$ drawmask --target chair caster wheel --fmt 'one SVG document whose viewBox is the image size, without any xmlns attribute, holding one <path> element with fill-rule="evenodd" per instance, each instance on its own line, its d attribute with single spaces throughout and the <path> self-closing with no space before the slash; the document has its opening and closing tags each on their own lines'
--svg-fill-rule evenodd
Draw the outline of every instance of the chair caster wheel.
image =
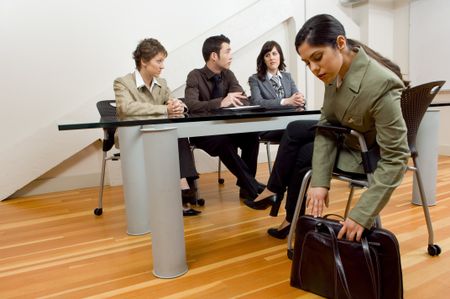
<svg viewBox="0 0 450 299">
<path fill-rule="evenodd" d="M 224 180 L 225 179 L 221 178 L 219 179 L 218 180 L 219 185 L 220 184 L 224 184 Z"/>
<path fill-rule="evenodd" d="M 204 206 L 205 204 L 205 200 L 201 198 L 199 199 L 197 199 L 196 203 L 200 206 Z"/>
<path fill-rule="evenodd" d="M 431 256 L 437 256 L 441 253 L 441 249 L 438 245 L 434 244 L 432 245 L 428 245 L 428 254 Z"/>
<path fill-rule="evenodd" d="M 287 255 L 288 259 L 292 260 L 293 258 L 293 250 L 292 249 L 288 249 L 287 251 Z"/>
<path fill-rule="evenodd" d="M 94 213 L 97 217 L 98 216 L 102 215 L 102 208 L 96 208 L 94 209 Z"/>
</svg>

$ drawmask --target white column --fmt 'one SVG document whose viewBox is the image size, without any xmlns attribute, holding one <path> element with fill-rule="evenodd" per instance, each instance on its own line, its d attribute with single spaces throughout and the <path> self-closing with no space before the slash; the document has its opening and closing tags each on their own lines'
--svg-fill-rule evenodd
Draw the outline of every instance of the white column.
<svg viewBox="0 0 450 299">
<path fill-rule="evenodd" d="M 422 120 L 418 131 L 416 143 L 417 150 L 419 154 L 416 160 L 418 168 L 420 172 L 422 181 L 424 188 L 424 192 L 428 205 L 432 206 L 436 204 L 436 193 L 438 153 L 439 110 L 428 109 Z M 415 176 L 414 175 L 413 190 L 413 195 L 412 204 L 421 205 L 420 194 Z"/>
<path fill-rule="evenodd" d="M 179 156 L 178 151 L 178 137 L 176 128 L 166 127 L 153 128 L 150 126 L 145 126 L 141 130 L 145 154 L 145 166 L 147 181 L 147 191 L 150 201 L 150 216 L 152 231 L 153 274 L 160 278 L 173 278 L 182 275 L 188 271 L 186 260 L 184 233 L 184 228 L 180 184 Z"/>
<path fill-rule="evenodd" d="M 121 163 L 123 183 L 124 198 L 127 222 L 127 233 L 131 235 L 142 235 L 150 232 L 149 199 L 147 192 L 148 179 L 146 177 L 144 162 L 144 152 L 143 143 L 141 137 L 140 126 L 132 126 L 130 127 L 119 127 L 118 129 L 121 154 Z"/>
</svg>

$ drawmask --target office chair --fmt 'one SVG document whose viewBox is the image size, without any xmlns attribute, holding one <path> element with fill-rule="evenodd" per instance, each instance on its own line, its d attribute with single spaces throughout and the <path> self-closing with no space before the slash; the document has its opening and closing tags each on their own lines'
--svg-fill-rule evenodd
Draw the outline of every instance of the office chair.
<svg viewBox="0 0 450 299">
<path fill-rule="evenodd" d="M 427 202 L 425 197 L 423 185 L 417 164 L 417 160 L 419 154 L 416 148 L 416 138 L 420 124 L 425 113 L 432 101 L 445 83 L 445 81 L 434 81 L 407 89 L 402 93 L 401 102 L 401 107 L 403 116 L 408 130 L 407 137 L 412 160 L 414 166 L 408 166 L 407 169 L 414 171 L 417 183 L 426 221 L 428 233 L 428 253 L 432 256 L 439 255 L 441 252 L 441 248 L 437 245 L 433 243 L 434 237 L 432 225 Z"/>
<path fill-rule="evenodd" d="M 415 171 L 417 181 L 428 232 L 428 244 L 427 251 L 430 256 L 436 256 L 441 253 L 441 249 L 438 244 L 434 244 L 434 236 L 431 219 L 425 196 L 422 182 L 417 164 L 418 153 L 416 149 L 416 137 L 420 123 L 429 105 L 446 81 L 437 81 L 410 88 L 405 89 L 401 97 L 401 107 L 403 116 L 408 130 L 407 137 L 412 159 L 415 167 L 407 166 L 406 170 L 411 170 Z M 333 131 L 338 134 L 350 134 L 357 137 L 360 144 L 364 170 L 368 178 L 352 176 L 336 172 L 333 173 L 333 178 L 345 181 L 350 183 L 350 192 L 344 214 L 344 218 L 346 217 L 350 208 L 353 192 L 355 187 L 366 188 L 372 183 L 372 174 L 376 167 L 377 160 L 375 152 L 367 148 L 363 135 L 355 131 L 348 128 L 328 126 L 319 126 L 318 129 L 329 130 Z M 288 257 L 292 260 L 293 252 L 293 236 L 300 211 L 312 174 L 312 170 L 309 170 L 302 181 L 299 197 L 288 237 Z M 375 223 L 377 227 L 381 227 L 381 222 L 378 214 Z"/>
<path fill-rule="evenodd" d="M 278 141 L 271 139 L 267 139 L 263 137 L 260 137 L 260 143 L 264 144 L 266 148 L 267 160 L 269 172 L 269 175 L 272 171 L 272 167 L 273 165 L 272 161 L 270 147 L 272 145 L 279 145 L 280 143 L 279 139 Z"/>
<path fill-rule="evenodd" d="M 103 128 L 104 133 L 104 137 L 102 140 L 102 149 L 103 153 L 101 173 L 100 182 L 100 186 L 98 200 L 98 207 L 94 209 L 94 214 L 98 216 L 102 215 L 102 203 L 104 186 L 104 182 L 106 163 L 109 160 L 116 161 L 120 160 L 120 153 L 116 153 L 112 155 L 108 156 L 108 151 L 113 147 L 114 143 L 114 138 L 116 127 L 109 128 Z M 114 100 L 106 100 L 102 101 L 98 101 L 96 105 L 100 115 L 102 118 L 116 116 L 116 109 Z"/>
</svg>

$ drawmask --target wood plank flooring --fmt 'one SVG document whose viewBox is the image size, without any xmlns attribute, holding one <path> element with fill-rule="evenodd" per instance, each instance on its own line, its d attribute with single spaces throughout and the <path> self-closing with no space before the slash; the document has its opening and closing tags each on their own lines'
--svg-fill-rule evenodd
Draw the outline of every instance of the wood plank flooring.
<svg viewBox="0 0 450 299">
<path fill-rule="evenodd" d="M 224 172 L 225 185 L 217 185 L 217 174 L 203 174 L 199 182 L 202 196 L 207 202 L 200 217 L 184 217 L 186 246 L 189 272 L 176 279 L 157 279 L 152 275 L 151 234 L 140 236 L 127 236 L 126 231 L 126 221 L 121 187 L 107 187 L 104 196 L 104 214 L 98 218 L 92 213 L 97 201 L 97 188 L 92 188 L 5 200 L 0 205 L 0 298 L 277 298 L 319 298 L 289 286 L 291 261 L 286 257 L 286 241 L 273 239 L 267 235 L 266 230 L 279 224 L 284 216 L 283 208 L 277 218 L 268 217 L 268 211 L 256 211 L 248 208 L 239 201 L 234 179 L 229 173 Z M 397 235 L 401 249 L 405 298 L 449 298 L 450 285 L 450 157 L 439 158 L 439 170 L 437 188 L 437 205 L 430 208 L 435 232 L 435 239 L 443 251 L 439 257 L 431 257 L 426 254 L 427 234 L 422 208 L 410 204 L 412 177 L 409 172 L 382 213 L 382 224 Z M 333 183 L 329 212 L 343 212 L 348 189 L 344 183 Z M 267 181 L 268 173 L 266 164 L 259 164 L 258 179 L 263 182 Z"/>
</svg>

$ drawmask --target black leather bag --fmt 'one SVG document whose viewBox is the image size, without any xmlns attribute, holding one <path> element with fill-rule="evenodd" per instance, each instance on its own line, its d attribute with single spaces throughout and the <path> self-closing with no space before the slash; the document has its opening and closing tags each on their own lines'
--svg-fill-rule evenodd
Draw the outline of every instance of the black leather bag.
<svg viewBox="0 0 450 299">
<path fill-rule="evenodd" d="M 399 247 L 396 237 L 389 231 L 377 228 L 365 231 L 361 242 L 352 242 L 345 240 L 338 240 L 336 236 L 342 226 L 338 221 L 324 218 L 315 218 L 308 215 L 300 216 L 296 229 L 296 236 L 291 274 L 291 285 L 298 288 L 329 298 L 353 298 L 378 299 L 403 298 L 402 274 Z"/>
</svg>

